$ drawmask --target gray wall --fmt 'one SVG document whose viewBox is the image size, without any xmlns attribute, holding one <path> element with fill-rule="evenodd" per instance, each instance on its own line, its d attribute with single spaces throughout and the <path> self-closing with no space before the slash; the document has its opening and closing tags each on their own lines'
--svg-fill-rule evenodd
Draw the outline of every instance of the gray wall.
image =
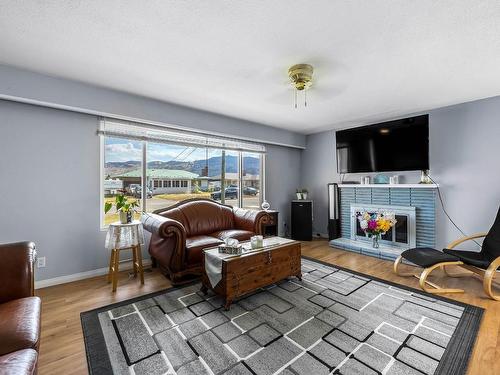
<svg viewBox="0 0 500 375">
<path fill-rule="evenodd" d="M 124 119 L 170 125 L 195 130 L 234 136 L 271 143 L 304 147 L 306 139 L 304 135 L 273 127 L 173 104 L 118 91 L 90 85 L 79 82 L 44 75 L 0 64 L 0 99 L 13 99 L 31 103 L 42 103 L 47 106 L 82 111 L 89 113 Z"/>
<path fill-rule="evenodd" d="M 36 241 L 39 256 L 46 256 L 46 268 L 36 269 L 36 279 L 41 280 L 105 267 L 109 257 L 104 248 L 104 233 L 99 230 L 99 138 L 96 134 L 98 121 L 96 117 L 0 100 L 0 164 L 2 211 L 0 218 L 0 243 L 27 240 Z"/>
<path fill-rule="evenodd" d="M 327 183 L 332 182 L 337 182 L 335 148 L 335 133 L 331 131 L 313 134 L 306 137 L 306 150 L 302 150 L 302 165 L 301 163 L 302 179 L 301 184 L 303 188 L 307 188 L 310 194 L 310 198 L 314 200 L 313 205 L 313 230 L 315 235 L 327 236 L 327 209 L 328 202 L 327 189 Z"/>
<path fill-rule="evenodd" d="M 500 204 L 500 166 L 497 155 L 500 142 L 500 97 L 496 97 L 430 111 L 430 154 L 431 176 L 440 186 L 446 209 L 455 222 L 468 234 L 489 230 Z M 339 176 L 336 172 L 335 143 L 334 130 L 307 136 L 307 147 L 302 156 L 303 186 L 310 189 L 315 203 L 315 214 L 314 231 L 322 233 L 327 233 L 327 208 L 325 186 L 327 182 L 339 182 Z M 441 206 L 437 202 L 437 246 L 443 247 L 452 240 L 461 235 L 444 216 Z M 416 183 L 419 179 L 419 172 L 409 172 L 401 174 L 405 183 Z M 359 180 L 360 174 L 346 175 L 346 180 Z"/>
<path fill-rule="evenodd" d="M 105 232 L 100 231 L 99 138 L 96 134 L 99 120 L 96 116 L 0 100 L 0 164 L 2 211 L 0 218 L 0 243 L 27 240 L 35 241 L 40 256 L 46 256 L 46 268 L 37 269 L 36 280 L 42 280 L 106 267 L 110 256 L 104 248 Z M 269 145 L 266 169 L 267 181 L 267 199 L 274 209 L 278 209 L 284 218 L 288 220 L 289 202 L 300 180 L 300 149 Z"/>
<path fill-rule="evenodd" d="M 271 208 L 279 211 L 279 234 L 284 235 L 284 227 L 285 222 L 290 229 L 290 202 L 295 196 L 295 191 L 300 185 L 301 150 L 275 146 L 268 146 L 266 158 L 266 200 L 271 204 Z"/>
</svg>

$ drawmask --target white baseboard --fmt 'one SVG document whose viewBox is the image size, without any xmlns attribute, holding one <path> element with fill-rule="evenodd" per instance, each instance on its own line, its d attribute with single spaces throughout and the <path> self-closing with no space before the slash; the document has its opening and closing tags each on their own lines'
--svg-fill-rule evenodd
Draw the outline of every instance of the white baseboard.
<svg viewBox="0 0 500 375">
<path fill-rule="evenodd" d="M 108 273 L 108 267 L 98 269 L 62 276 L 43 280 L 35 281 L 35 289 L 39 289 L 51 286 L 62 284 L 94 277 L 105 275 Z M 123 271 L 132 269 L 132 262 L 125 262 L 120 264 L 120 270 Z M 148 268 L 151 264 L 151 262 L 148 258 L 148 260 L 143 260 L 143 266 Z"/>
</svg>

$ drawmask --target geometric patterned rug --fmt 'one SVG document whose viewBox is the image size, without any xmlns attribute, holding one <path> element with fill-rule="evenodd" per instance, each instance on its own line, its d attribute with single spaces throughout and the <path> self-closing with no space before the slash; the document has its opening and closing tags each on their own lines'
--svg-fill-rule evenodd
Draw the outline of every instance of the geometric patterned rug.
<svg viewBox="0 0 500 375">
<path fill-rule="evenodd" d="M 480 324 L 483 309 L 460 303 L 303 257 L 302 263 L 303 281 L 292 278 L 262 289 L 235 302 L 229 311 L 223 310 L 221 298 L 212 294 L 205 296 L 201 293 L 199 284 L 170 289 L 87 312 L 81 314 L 89 370 L 91 374 L 191 374 L 262 375 L 281 374 L 285 375 L 358 374 L 464 374 Z"/>
</svg>

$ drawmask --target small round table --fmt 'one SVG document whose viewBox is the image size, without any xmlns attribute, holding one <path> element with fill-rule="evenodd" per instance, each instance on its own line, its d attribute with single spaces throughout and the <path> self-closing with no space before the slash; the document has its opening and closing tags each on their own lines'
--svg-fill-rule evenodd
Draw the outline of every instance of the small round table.
<svg viewBox="0 0 500 375">
<path fill-rule="evenodd" d="M 121 250 L 132 250 L 133 260 L 133 266 L 134 278 L 139 273 L 142 285 L 144 282 L 141 245 L 144 244 L 144 233 L 141 221 L 135 220 L 131 223 L 123 224 L 119 222 L 112 223 L 109 225 L 106 237 L 105 247 L 111 251 L 108 278 L 108 283 L 112 281 L 112 291 L 115 293 L 117 286 L 119 267 L 119 255 Z"/>
</svg>

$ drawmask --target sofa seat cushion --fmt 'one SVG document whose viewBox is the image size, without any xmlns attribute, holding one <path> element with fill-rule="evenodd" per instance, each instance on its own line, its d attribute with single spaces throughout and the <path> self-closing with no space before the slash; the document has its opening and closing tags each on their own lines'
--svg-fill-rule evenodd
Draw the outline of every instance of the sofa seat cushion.
<svg viewBox="0 0 500 375">
<path fill-rule="evenodd" d="M 195 236 L 186 238 L 186 249 L 187 253 L 186 262 L 191 265 L 192 264 L 202 264 L 202 253 L 203 249 L 217 246 L 223 243 L 223 241 L 215 237 L 203 235 Z"/>
<path fill-rule="evenodd" d="M 250 239 L 255 233 L 251 231 L 236 229 L 229 229 L 225 230 L 221 230 L 210 234 L 210 236 L 212 236 L 217 238 L 221 240 L 224 240 L 228 238 L 233 238 L 238 240 L 239 241 L 243 241 L 250 240 Z"/>
<path fill-rule="evenodd" d="M 37 350 L 39 345 L 40 325 L 41 301 L 39 297 L 27 297 L 0 304 L 0 355 L 2 355 L 24 349 L 33 349 Z"/>
<path fill-rule="evenodd" d="M 38 354 L 36 350 L 32 349 L 25 349 L 17 351 L 0 356 L 0 374 L 5 375 L 17 375 L 32 374 L 36 374 L 37 364 L 37 360 Z"/>
</svg>

